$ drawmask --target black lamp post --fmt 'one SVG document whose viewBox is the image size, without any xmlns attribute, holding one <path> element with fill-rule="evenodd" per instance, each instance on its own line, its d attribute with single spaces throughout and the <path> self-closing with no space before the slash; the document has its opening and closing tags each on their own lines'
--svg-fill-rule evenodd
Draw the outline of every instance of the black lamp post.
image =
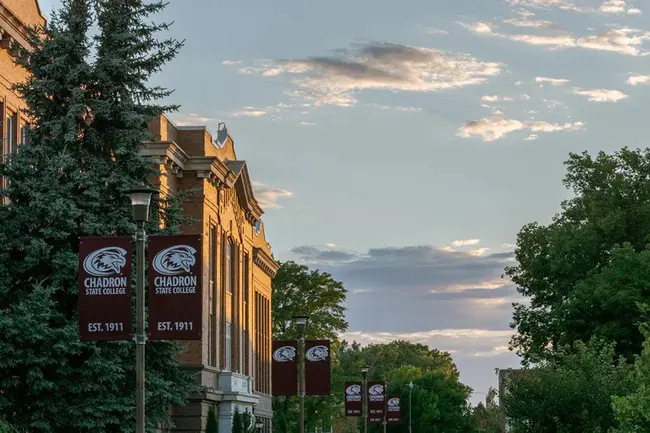
<svg viewBox="0 0 650 433">
<path fill-rule="evenodd" d="M 146 235 L 144 225 L 149 220 L 149 209 L 152 195 L 156 190 L 143 186 L 129 190 L 133 212 L 133 218 L 137 225 L 136 234 L 136 331 L 134 335 L 134 340 L 136 344 L 136 433 L 145 433 L 145 347 L 146 343 L 145 324 L 145 250 Z"/>
<path fill-rule="evenodd" d="M 363 384 L 362 407 L 363 412 L 364 428 L 364 433 L 368 433 L 368 398 L 367 379 L 369 367 L 365 366 L 361 368 L 361 372 Z"/>
<path fill-rule="evenodd" d="M 299 333 L 298 346 L 298 384 L 299 406 L 299 433 L 305 433 L 305 332 L 309 317 L 305 315 L 297 315 L 292 318 L 297 327 Z"/>
</svg>

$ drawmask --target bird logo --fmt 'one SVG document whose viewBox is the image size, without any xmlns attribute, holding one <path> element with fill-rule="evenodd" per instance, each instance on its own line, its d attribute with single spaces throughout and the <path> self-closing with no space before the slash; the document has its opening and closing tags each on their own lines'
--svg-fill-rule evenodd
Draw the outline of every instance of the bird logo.
<svg viewBox="0 0 650 433">
<path fill-rule="evenodd" d="M 176 245 L 167 248 L 157 253 L 154 258 L 152 265 L 155 271 L 162 275 L 176 275 L 191 272 L 191 267 L 195 265 L 196 261 L 196 249 L 187 245 Z"/>
<path fill-rule="evenodd" d="M 295 359 L 296 355 L 296 348 L 289 346 L 283 346 L 273 352 L 273 359 L 277 362 L 291 362 Z"/>
<path fill-rule="evenodd" d="M 307 351 L 306 355 L 306 359 L 311 362 L 327 361 L 329 356 L 329 349 L 325 346 L 319 345 L 311 348 Z"/>
<path fill-rule="evenodd" d="M 393 397 L 388 400 L 387 405 L 392 408 L 399 408 L 400 403 L 400 399 L 397 397 Z"/>
<path fill-rule="evenodd" d="M 346 388 L 346 395 L 351 396 L 359 396 L 361 393 L 361 386 L 357 384 L 354 384 Z"/>
<path fill-rule="evenodd" d="M 384 392 L 384 385 L 382 384 L 375 384 L 368 389 L 368 393 L 373 396 L 382 396 Z"/>
<path fill-rule="evenodd" d="M 118 275 L 121 273 L 127 262 L 126 258 L 127 252 L 125 249 L 113 246 L 109 246 L 94 251 L 87 255 L 83 262 L 83 268 L 87 274 L 96 277 L 105 277 L 113 275 Z"/>
</svg>

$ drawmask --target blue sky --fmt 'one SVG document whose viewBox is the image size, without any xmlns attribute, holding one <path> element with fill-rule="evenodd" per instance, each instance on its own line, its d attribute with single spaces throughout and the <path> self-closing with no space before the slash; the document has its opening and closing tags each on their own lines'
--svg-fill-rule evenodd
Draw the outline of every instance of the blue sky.
<svg viewBox="0 0 650 433">
<path fill-rule="evenodd" d="M 174 20 L 172 35 L 187 42 L 179 56 L 155 80 L 174 90 L 173 101 L 183 106 L 172 118 L 179 124 L 206 124 L 214 130 L 218 121 L 225 121 L 236 142 L 238 157 L 247 159 L 258 197 L 266 209 L 266 231 L 277 258 L 298 260 L 328 271 L 347 285 L 350 337 L 366 343 L 406 338 L 451 351 L 464 381 L 475 389 L 474 403 L 483 398 L 489 386 L 497 384 L 493 369 L 518 365 L 517 357 L 507 351 L 512 301 L 519 300 L 513 286 L 500 278 L 504 266 L 511 264 L 516 232 L 528 221 L 548 222 L 568 193 L 562 188 L 563 162 L 570 151 L 612 151 L 622 146 L 645 147 L 647 115 L 642 102 L 650 97 L 650 33 L 648 0 L 501 0 L 411 1 L 365 0 L 318 3 L 293 0 L 278 2 L 229 2 L 209 0 L 172 0 L 161 19 Z M 59 0 L 39 0 L 45 13 Z"/>
</svg>

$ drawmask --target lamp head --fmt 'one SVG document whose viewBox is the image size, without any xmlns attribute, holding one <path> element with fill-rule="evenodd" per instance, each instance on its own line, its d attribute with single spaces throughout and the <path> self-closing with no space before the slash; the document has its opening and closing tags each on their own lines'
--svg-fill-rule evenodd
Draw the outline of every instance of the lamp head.
<svg viewBox="0 0 650 433">
<path fill-rule="evenodd" d="M 263 428 L 264 424 L 262 420 L 261 419 L 257 419 L 255 423 L 255 427 L 259 430 L 261 430 Z"/>
<path fill-rule="evenodd" d="M 408 387 L 411 389 L 413 389 L 414 385 L 412 382 L 409 382 Z"/>
<path fill-rule="evenodd" d="M 139 187 L 133 188 L 128 191 L 129 195 L 130 195 L 133 212 L 133 217 L 135 222 L 146 222 L 149 218 L 149 210 L 152 194 L 157 193 L 158 191 L 143 185 Z"/>
<path fill-rule="evenodd" d="M 361 368 L 361 373 L 364 380 L 365 378 L 366 380 L 369 369 L 369 367 L 368 366 L 365 366 Z"/>
<path fill-rule="evenodd" d="M 298 331 L 302 334 L 304 333 L 309 319 L 309 316 L 305 315 L 297 315 L 292 318 L 293 322 L 297 325 Z"/>
</svg>

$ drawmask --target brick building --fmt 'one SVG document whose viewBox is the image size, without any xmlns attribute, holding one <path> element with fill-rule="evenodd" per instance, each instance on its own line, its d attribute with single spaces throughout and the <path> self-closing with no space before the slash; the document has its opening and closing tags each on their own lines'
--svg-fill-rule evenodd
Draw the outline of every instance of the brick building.
<svg viewBox="0 0 650 433">
<path fill-rule="evenodd" d="M 26 71 L 15 64 L 14 58 L 21 56 L 30 48 L 27 33 L 27 29 L 32 26 L 45 24 L 45 20 L 41 13 L 40 9 L 36 0 L 0 0 L 0 136 L 2 140 L 2 154 L 12 152 L 18 144 L 24 142 L 24 134 L 29 124 L 22 111 L 25 106 L 16 93 L 12 90 L 13 85 L 26 80 Z"/>
<path fill-rule="evenodd" d="M 196 433 L 203 431 L 209 408 L 214 407 L 218 412 L 220 433 L 230 433 L 234 409 L 251 412 L 264 421 L 264 432 L 270 432 L 272 412 L 271 399 L 271 280 L 278 268 L 271 255 L 270 245 L 265 240 L 264 227 L 260 218 L 263 212 L 254 197 L 246 163 L 237 159 L 232 138 L 226 134 L 218 145 L 205 126 L 177 127 L 163 115 L 149 123 L 152 141 L 143 143 L 142 153 L 152 158 L 162 176 L 150 181 L 164 196 L 188 189 L 200 191 L 185 202 L 184 213 L 195 222 L 182 228 L 185 234 L 204 234 L 204 280 L 203 341 L 185 343 L 188 348 L 181 357 L 185 367 L 197 373 L 201 384 L 201 392 L 193 396 L 185 408 L 172 408 L 172 417 L 176 425 L 175 432 Z M 6 154 L 25 141 L 23 133 L 30 124 L 22 113 L 24 104 L 11 89 L 13 84 L 26 79 L 26 71 L 14 63 L 14 58 L 28 50 L 27 27 L 46 23 L 36 0 L 0 0 L 0 102 L 2 153 Z"/>
<path fill-rule="evenodd" d="M 260 219 L 262 211 L 254 197 L 246 163 L 237 159 L 232 138 L 226 132 L 220 145 L 204 126 L 176 126 L 163 115 L 148 124 L 154 140 L 144 144 L 143 152 L 154 159 L 162 175 L 151 183 L 165 195 L 184 190 L 201 191 L 185 201 L 184 214 L 195 222 L 182 228 L 185 234 L 204 234 L 204 278 L 203 341 L 187 342 L 187 350 L 182 359 L 187 367 L 199 372 L 204 391 L 194 397 L 187 407 L 174 410 L 174 422 L 179 432 L 198 432 L 205 423 L 210 406 L 217 407 L 221 433 L 230 432 L 232 414 L 237 406 L 241 412 L 248 411 L 265 421 L 265 431 L 270 431 L 271 405 L 271 280 L 278 268 L 271 255 L 270 245 L 265 240 L 264 228 Z"/>
</svg>

